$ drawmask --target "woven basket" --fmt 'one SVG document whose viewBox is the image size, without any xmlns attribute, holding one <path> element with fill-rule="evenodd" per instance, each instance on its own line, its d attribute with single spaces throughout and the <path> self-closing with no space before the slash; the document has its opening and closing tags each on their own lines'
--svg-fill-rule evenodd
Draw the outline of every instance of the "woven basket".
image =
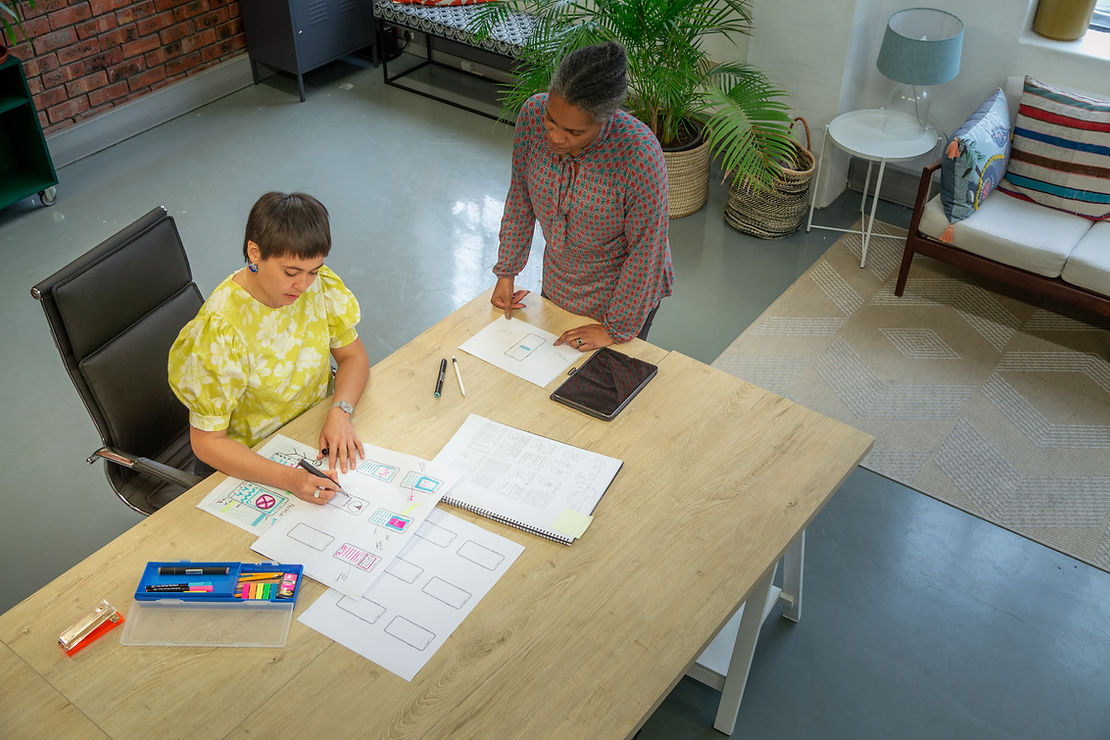
<svg viewBox="0 0 1110 740">
<path fill-rule="evenodd" d="M 800 227 L 808 207 L 808 195 L 815 168 L 815 160 L 810 150 L 811 144 L 808 123 L 799 116 L 790 124 L 800 121 L 804 127 L 806 138 L 806 148 L 794 142 L 794 154 L 791 161 L 784 163 L 779 175 L 768 190 L 757 191 L 735 177 L 730 185 L 725 217 L 727 223 L 738 230 L 765 239 L 781 238 L 790 235 Z"/>
<path fill-rule="evenodd" d="M 667 170 L 668 188 L 669 218 L 679 218 L 692 214 L 698 210 L 707 202 L 708 194 L 710 154 L 709 143 L 702 137 L 698 146 L 678 151 L 663 152 Z"/>
</svg>

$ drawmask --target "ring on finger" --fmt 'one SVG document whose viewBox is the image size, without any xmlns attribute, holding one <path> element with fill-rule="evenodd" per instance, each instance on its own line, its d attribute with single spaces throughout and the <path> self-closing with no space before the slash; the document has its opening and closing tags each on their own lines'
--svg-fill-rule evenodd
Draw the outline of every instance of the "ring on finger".
<svg viewBox="0 0 1110 740">
<path fill-rule="evenodd" d="M 576 345 L 577 347 L 581 347 L 583 343 L 582 339 L 581 338 L 577 338 L 576 341 L 577 344 Z"/>
</svg>

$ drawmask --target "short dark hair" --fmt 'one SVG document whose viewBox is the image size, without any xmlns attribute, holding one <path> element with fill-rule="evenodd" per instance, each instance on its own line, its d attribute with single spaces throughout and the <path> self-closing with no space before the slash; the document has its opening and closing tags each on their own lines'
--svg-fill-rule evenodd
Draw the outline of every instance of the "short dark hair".
<svg viewBox="0 0 1110 740">
<path fill-rule="evenodd" d="M 269 192 L 260 197 L 252 207 L 247 220 L 243 248 L 244 258 L 249 262 L 247 244 L 252 241 L 259 246 L 262 259 L 285 256 L 291 256 L 301 259 L 310 259 L 327 256 L 331 247 L 330 223 L 327 208 L 313 196 L 299 192 L 289 193 Z"/>
<path fill-rule="evenodd" d="M 627 91 L 627 59 L 623 46 L 613 41 L 574 50 L 560 61 L 549 87 L 549 92 L 556 94 L 593 117 L 596 122 L 606 122 L 623 102 Z"/>
</svg>

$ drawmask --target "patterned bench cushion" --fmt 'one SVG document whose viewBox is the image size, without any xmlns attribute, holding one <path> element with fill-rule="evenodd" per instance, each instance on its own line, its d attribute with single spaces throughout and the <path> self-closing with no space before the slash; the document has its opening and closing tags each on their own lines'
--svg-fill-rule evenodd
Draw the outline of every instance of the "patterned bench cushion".
<svg viewBox="0 0 1110 740">
<path fill-rule="evenodd" d="M 459 6 L 433 6 L 399 3 L 388 0 L 376 0 L 373 7 L 376 18 L 380 21 L 450 40 L 512 58 L 519 57 L 523 45 L 534 27 L 534 18 L 524 14 L 515 14 L 496 28 L 490 38 L 479 40 L 469 28 L 478 6 L 473 5 Z"/>
</svg>

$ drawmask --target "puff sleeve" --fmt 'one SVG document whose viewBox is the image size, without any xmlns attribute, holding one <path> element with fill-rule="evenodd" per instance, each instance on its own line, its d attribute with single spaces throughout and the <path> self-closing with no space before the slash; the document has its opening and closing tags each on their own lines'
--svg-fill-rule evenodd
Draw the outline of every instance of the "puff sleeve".
<svg viewBox="0 0 1110 740">
<path fill-rule="evenodd" d="M 355 341 L 358 337 L 356 326 L 361 316 L 358 300 L 335 273 L 329 269 L 321 269 L 319 276 L 321 291 L 327 316 L 329 333 L 329 346 L 334 349 L 343 347 Z"/>
<path fill-rule="evenodd" d="M 219 431 L 227 429 L 232 415 L 247 388 L 250 375 L 248 364 L 249 352 L 244 348 L 240 333 L 218 314 L 203 313 L 183 327 L 171 348 L 168 358 L 168 376 L 171 389 L 189 411 L 190 425 L 204 431 Z"/>
</svg>

